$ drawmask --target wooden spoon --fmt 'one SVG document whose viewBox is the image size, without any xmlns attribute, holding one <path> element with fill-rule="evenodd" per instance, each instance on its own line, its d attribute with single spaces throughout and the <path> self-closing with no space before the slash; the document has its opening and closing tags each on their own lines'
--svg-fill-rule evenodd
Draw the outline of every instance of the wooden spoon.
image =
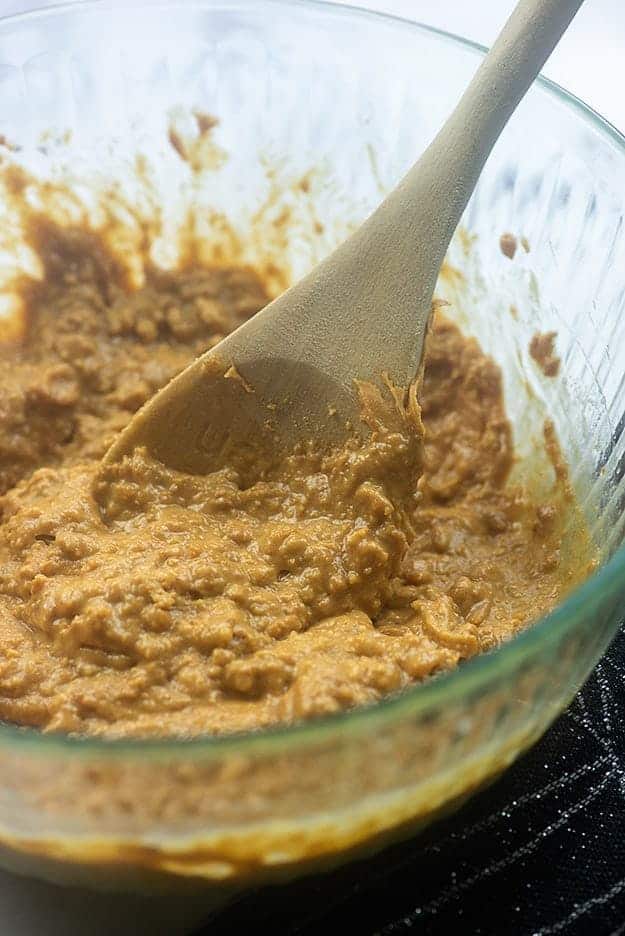
<svg viewBox="0 0 625 936">
<path fill-rule="evenodd" d="M 397 386 L 406 387 L 414 379 L 419 367 L 436 281 L 446 250 L 486 160 L 508 120 L 580 6 L 583 0 L 521 0 L 441 131 L 406 176 L 362 226 L 313 271 L 183 371 L 137 413 L 104 458 L 100 472 L 141 446 L 169 467 L 193 473 L 205 473 L 219 467 L 225 451 L 235 452 L 252 441 L 272 452 L 303 439 L 324 443 L 361 427 L 354 379 L 378 382 L 384 371 Z"/>
</svg>

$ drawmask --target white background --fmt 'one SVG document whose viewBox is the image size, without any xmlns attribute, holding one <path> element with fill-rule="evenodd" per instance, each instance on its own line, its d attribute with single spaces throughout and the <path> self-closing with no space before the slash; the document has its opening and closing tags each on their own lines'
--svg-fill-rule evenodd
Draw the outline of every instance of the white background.
<svg viewBox="0 0 625 936">
<path fill-rule="evenodd" d="M 620 129 L 625 131 L 625 95 L 623 87 L 623 57 L 625 53 L 625 0 L 586 0 L 573 23 L 545 69 L 546 74 L 583 99 Z M 514 5 L 514 0 L 335 0 L 345 5 L 356 5 L 414 19 L 467 37 L 487 45 L 491 44 Z M 0 0 L 0 15 L 8 15 L 34 8 L 54 5 L 60 0 Z"/>
<path fill-rule="evenodd" d="M 105 897 L 20 879 L 0 872 L 0 932 L 9 936 L 107 936 L 185 936 L 204 915 L 201 901 L 185 899 L 173 901 Z M 587 0 L 545 69 L 547 75 L 583 99 L 620 129 L 625 131 L 625 0 Z M 359 0 L 358 5 L 414 19 L 470 38 L 487 45 L 491 43 L 513 6 L 513 0 Z M 53 5 L 53 0 L 0 0 L 0 15 L 10 15 L 34 8 Z M 353 0 L 337 0 L 347 5 Z"/>
</svg>

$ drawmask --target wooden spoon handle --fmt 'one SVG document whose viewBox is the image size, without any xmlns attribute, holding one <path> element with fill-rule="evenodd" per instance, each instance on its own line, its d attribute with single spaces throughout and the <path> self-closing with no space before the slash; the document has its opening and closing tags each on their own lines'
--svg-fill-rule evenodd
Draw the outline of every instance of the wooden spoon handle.
<svg viewBox="0 0 625 936">
<path fill-rule="evenodd" d="M 489 155 L 509 119 L 574 17 L 583 0 L 520 0 L 456 107 L 435 139 L 405 180 L 408 196 L 411 180 L 422 177 L 427 164 L 430 185 L 443 186 L 447 197 L 441 204 L 445 215 L 450 239 Z M 413 197 L 420 197 L 425 180 L 419 178 Z M 456 167 L 454 177 L 450 175 L 451 164 Z M 450 188 L 450 177 L 456 180 Z M 530 138 L 526 145 L 533 145 Z M 446 233 L 442 239 L 448 242 Z"/>
<path fill-rule="evenodd" d="M 384 370 L 400 385 L 407 385 L 419 368 L 436 280 L 448 246 L 486 160 L 508 120 L 580 6 L 583 0 L 521 0 L 445 125 L 415 165 L 363 225 L 312 272 L 274 304 L 272 324 L 257 317 L 245 326 L 247 340 L 253 340 L 253 331 L 271 325 L 271 340 L 283 356 L 294 356 L 298 347 L 306 361 L 348 386 L 354 376 L 373 380 Z"/>
</svg>

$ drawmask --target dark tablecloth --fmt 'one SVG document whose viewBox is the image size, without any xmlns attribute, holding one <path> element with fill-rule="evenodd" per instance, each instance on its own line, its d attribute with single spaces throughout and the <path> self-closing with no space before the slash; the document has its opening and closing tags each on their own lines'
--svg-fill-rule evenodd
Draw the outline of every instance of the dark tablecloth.
<svg viewBox="0 0 625 936">
<path fill-rule="evenodd" d="M 322 876 L 249 893 L 208 921 L 201 936 L 244 933 L 299 934 L 336 933 L 394 936 L 404 933 L 547 936 L 553 934 L 605 936 L 625 935 L 625 635 L 622 631 L 578 697 L 547 735 L 499 780 L 456 813 L 410 841 L 389 848 L 375 857 Z"/>
</svg>

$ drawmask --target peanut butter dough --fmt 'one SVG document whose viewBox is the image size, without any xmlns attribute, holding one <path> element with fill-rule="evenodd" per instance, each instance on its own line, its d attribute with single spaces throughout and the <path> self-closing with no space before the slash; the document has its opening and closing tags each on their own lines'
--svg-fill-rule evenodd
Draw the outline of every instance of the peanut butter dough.
<svg viewBox="0 0 625 936">
<path fill-rule="evenodd" d="M 554 605 L 588 570 L 590 550 L 581 550 L 573 567 L 560 556 L 564 502 L 556 496 L 546 501 L 507 483 L 514 455 L 498 367 L 438 311 L 429 337 L 420 406 L 409 396 L 387 394 L 390 418 L 373 420 L 371 437 L 326 453 L 304 448 L 243 485 L 235 462 L 204 478 L 168 471 L 140 450 L 110 472 L 111 507 L 104 522 L 93 483 L 99 457 L 141 404 L 193 358 L 265 304 L 266 294 L 258 275 L 244 268 L 186 269 L 175 274 L 151 270 L 142 289 L 131 291 L 114 257 L 96 235 L 39 222 L 34 246 L 46 269 L 42 282 L 23 284 L 29 315 L 28 335 L 20 347 L 5 346 L 0 363 L 0 718 L 48 730 L 110 736 L 179 735 L 247 730 L 336 711 L 379 699 L 501 643 Z"/>
<path fill-rule="evenodd" d="M 556 352 L 555 346 L 557 334 L 554 330 L 546 333 L 537 333 L 532 336 L 529 347 L 529 353 L 546 377 L 556 377 L 560 369 L 561 361 Z"/>
</svg>

